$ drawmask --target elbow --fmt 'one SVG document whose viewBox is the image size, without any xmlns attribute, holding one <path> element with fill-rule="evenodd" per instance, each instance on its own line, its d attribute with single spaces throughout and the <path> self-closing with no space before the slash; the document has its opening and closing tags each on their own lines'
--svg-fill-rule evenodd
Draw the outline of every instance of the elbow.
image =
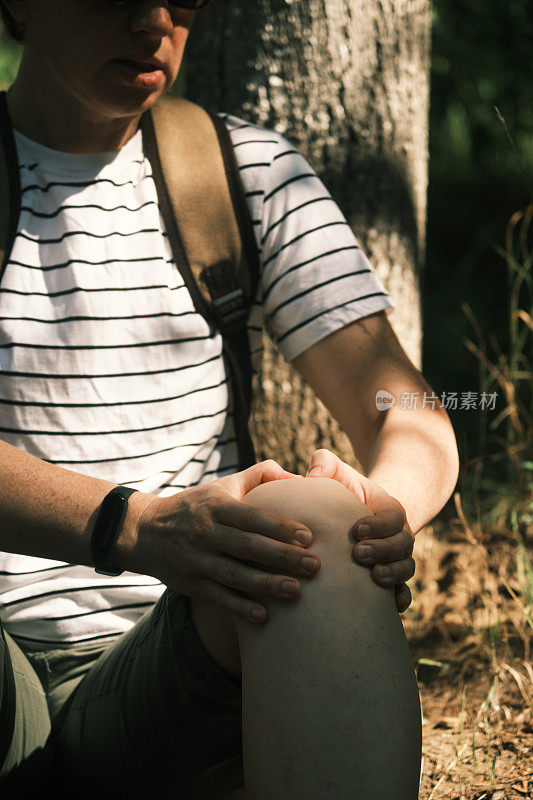
<svg viewBox="0 0 533 800">
<path fill-rule="evenodd" d="M 444 505 L 452 495 L 459 479 L 460 469 L 460 458 L 455 433 L 452 424 L 446 411 L 443 411 L 445 424 L 443 433 L 440 438 L 439 447 L 441 462 L 443 466 L 442 480 L 442 484 L 445 491 Z"/>
<path fill-rule="evenodd" d="M 457 484 L 459 478 L 460 470 L 460 460 L 457 446 L 454 435 L 453 440 L 453 448 L 452 459 L 451 474 L 453 482 L 451 488 L 450 493 L 450 497 L 453 492 Z"/>
</svg>

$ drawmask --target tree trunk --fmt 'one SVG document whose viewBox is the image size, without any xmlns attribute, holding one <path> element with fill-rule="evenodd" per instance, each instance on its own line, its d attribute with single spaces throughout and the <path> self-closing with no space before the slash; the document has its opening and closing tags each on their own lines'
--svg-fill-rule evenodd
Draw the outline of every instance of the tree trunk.
<svg viewBox="0 0 533 800">
<path fill-rule="evenodd" d="M 414 365 L 421 367 L 421 322 L 419 280 L 424 259 L 428 149 L 429 69 L 431 8 L 428 0 L 214 0 L 197 15 L 188 46 L 186 71 L 187 97 L 211 110 L 227 112 L 283 134 L 306 157 L 333 196 L 397 306 L 389 321 Z M 327 446 L 347 462 L 357 465 L 350 442 L 322 404 L 266 337 L 262 371 L 254 380 L 255 397 L 251 428 L 258 459 L 273 457 L 290 471 L 303 472 L 314 448 Z"/>
</svg>

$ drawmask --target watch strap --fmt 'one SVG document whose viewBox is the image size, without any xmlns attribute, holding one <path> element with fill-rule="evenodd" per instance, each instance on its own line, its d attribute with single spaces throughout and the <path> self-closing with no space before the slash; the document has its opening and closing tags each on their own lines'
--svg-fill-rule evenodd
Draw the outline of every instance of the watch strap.
<svg viewBox="0 0 533 800">
<path fill-rule="evenodd" d="M 117 569 L 114 560 L 114 549 L 127 512 L 129 495 L 138 490 L 123 486 L 117 486 L 108 493 L 102 501 L 91 537 L 91 550 L 94 568 L 97 573 L 112 576 L 119 576 L 125 570 Z"/>
</svg>

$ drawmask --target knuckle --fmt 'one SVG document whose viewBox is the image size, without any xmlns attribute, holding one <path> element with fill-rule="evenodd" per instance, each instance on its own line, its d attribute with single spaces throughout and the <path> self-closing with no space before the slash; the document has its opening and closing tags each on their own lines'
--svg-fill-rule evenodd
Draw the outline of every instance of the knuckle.
<svg viewBox="0 0 533 800">
<path fill-rule="evenodd" d="M 271 458 L 270 458 L 263 461 L 263 466 L 268 467 L 278 467 L 279 465 L 277 461 Z"/>
<path fill-rule="evenodd" d="M 407 520 L 405 508 L 403 506 L 399 501 L 397 501 L 398 505 L 398 514 L 401 521 L 401 525 L 403 526 L 406 522 Z"/>
<path fill-rule="evenodd" d="M 292 547 L 284 543 L 278 550 L 278 558 L 279 562 L 284 563 L 290 560 L 293 556 Z"/>
<path fill-rule="evenodd" d="M 217 604 L 224 607 L 226 606 L 225 597 L 224 593 L 221 591 L 216 591 L 215 596 L 214 594 L 214 599 L 216 603 Z"/>
<path fill-rule="evenodd" d="M 406 523 L 406 513 L 404 508 L 400 502 L 396 498 L 392 498 L 392 505 L 391 514 L 397 526 L 397 530 L 400 531 Z"/>
<path fill-rule="evenodd" d="M 185 541 L 189 547 L 197 545 L 199 541 L 203 543 L 204 532 L 203 528 L 189 525 L 184 532 Z"/>
<path fill-rule="evenodd" d="M 324 448 L 317 448 L 313 453 L 313 455 L 322 455 L 326 456 L 330 452 L 328 449 Z"/>
<path fill-rule="evenodd" d="M 411 555 L 413 548 L 414 544 L 414 540 L 412 536 L 408 531 L 404 531 L 405 538 L 407 545 L 407 553 Z"/>
<path fill-rule="evenodd" d="M 235 553 L 243 558 L 251 559 L 254 554 L 254 544 L 255 540 L 252 534 L 246 532 L 242 532 L 238 540 L 236 548 L 238 553 Z"/>
<path fill-rule="evenodd" d="M 208 528 L 210 527 L 208 522 L 202 519 L 198 519 L 193 526 L 191 526 L 187 532 L 187 536 L 189 541 L 193 540 L 193 539 L 201 544 L 205 544 L 205 543 L 208 538 Z"/>
<path fill-rule="evenodd" d="M 191 534 L 199 545 L 205 548 L 212 537 L 213 531 L 213 523 L 211 519 L 202 517 L 197 522 L 191 530 Z"/>
<path fill-rule="evenodd" d="M 243 503 L 243 508 L 239 508 L 241 515 L 238 520 L 235 521 L 235 529 L 239 531 L 249 531 L 253 530 L 252 517 L 252 507 L 245 504 L 247 503 Z"/>
<path fill-rule="evenodd" d="M 277 594 L 277 584 L 274 578 L 268 575 L 264 575 L 261 579 L 261 583 L 264 594 Z"/>
<path fill-rule="evenodd" d="M 314 463 L 316 467 L 316 465 L 327 466 L 331 466 L 332 462 L 338 460 L 337 456 L 326 448 L 319 448 L 314 450 L 309 461 Z"/>
<path fill-rule="evenodd" d="M 238 568 L 233 564 L 229 562 L 226 562 L 223 567 L 223 578 L 225 582 L 231 584 L 236 582 L 238 577 Z"/>
<path fill-rule="evenodd" d="M 243 601 L 239 601 L 235 603 L 235 607 L 231 610 L 240 617 L 244 619 L 248 620 L 250 611 L 253 606 L 249 606 L 248 604 Z"/>
<path fill-rule="evenodd" d="M 223 508 L 227 499 L 227 498 L 214 492 L 203 498 L 201 502 L 201 506 L 204 518 L 211 520 L 218 520 L 219 515 Z"/>
<path fill-rule="evenodd" d="M 241 529 L 249 532 L 253 530 L 255 526 L 254 522 L 257 518 L 257 512 L 254 508 L 243 503 L 243 508 L 241 509 L 242 515 L 242 523 L 243 528 Z"/>
<path fill-rule="evenodd" d="M 373 569 L 376 576 L 379 580 L 383 580 L 389 582 L 394 581 L 395 575 L 395 570 L 392 563 L 387 563 L 389 564 L 375 565 Z M 382 567 L 387 567 L 391 572 L 387 575 L 382 574 Z"/>
</svg>

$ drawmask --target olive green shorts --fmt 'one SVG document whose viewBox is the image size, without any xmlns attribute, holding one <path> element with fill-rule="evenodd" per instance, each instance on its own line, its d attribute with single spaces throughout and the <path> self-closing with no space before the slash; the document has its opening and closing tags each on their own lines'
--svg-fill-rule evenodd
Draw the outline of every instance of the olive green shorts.
<svg viewBox="0 0 533 800">
<path fill-rule="evenodd" d="M 219 800 L 244 786 L 242 755 L 242 684 L 214 661 L 195 630 L 190 611 L 190 598 L 167 589 L 156 605 L 129 630 L 110 643 L 25 653 L 3 629 L 0 639 L 0 766 L 0 794 L 7 798 L 24 789 L 38 790 L 38 796 L 94 797 L 96 791 L 104 797 L 118 791 L 141 797 L 206 798 Z"/>
</svg>

